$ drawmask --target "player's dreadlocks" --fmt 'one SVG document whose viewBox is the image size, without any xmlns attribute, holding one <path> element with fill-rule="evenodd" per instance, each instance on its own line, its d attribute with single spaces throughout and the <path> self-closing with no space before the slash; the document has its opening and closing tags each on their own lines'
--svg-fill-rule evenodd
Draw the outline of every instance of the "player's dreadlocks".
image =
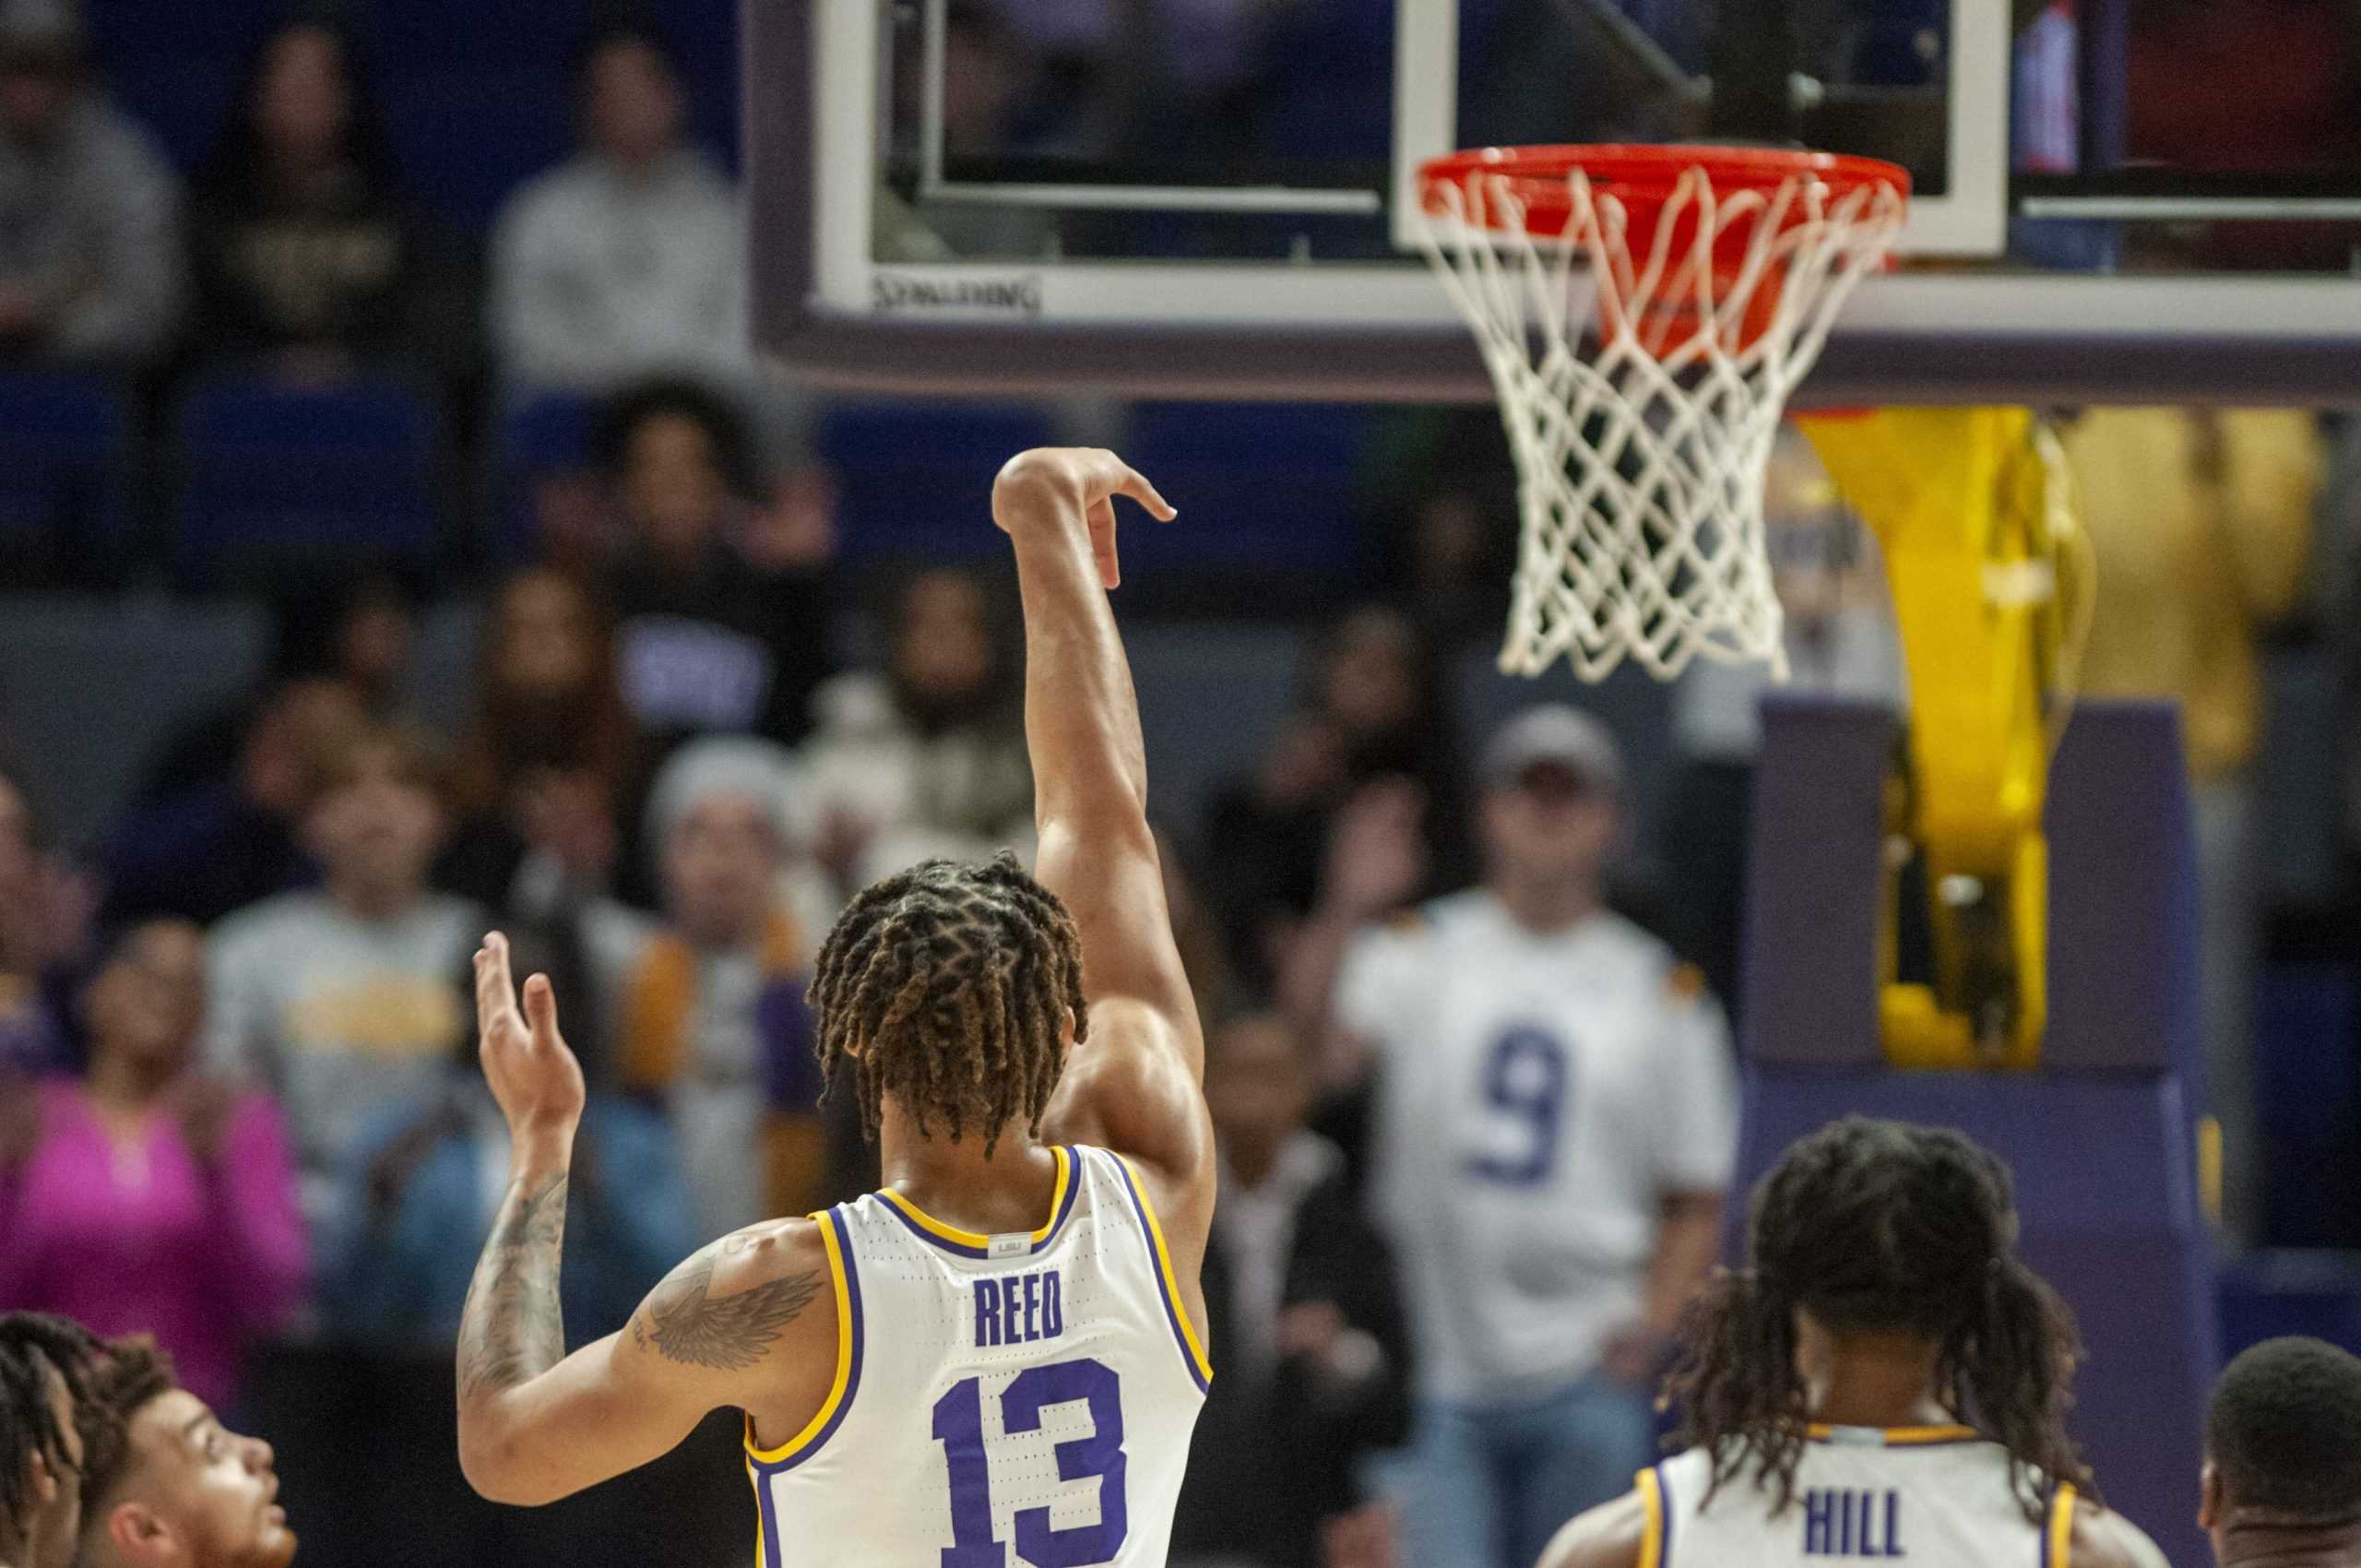
<svg viewBox="0 0 2361 1568">
<path fill-rule="evenodd" d="M 1961 1420 L 2008 1450 L 2017 1495 L 2032 1521 L 2042 1517 L 2045 1487 L 2066 1482 L 2090 1493 L 2092 1479 L 2062 1425 L 2080 1344 L 2069 1309 L 2016 1253 L 2017 1228 L 2010 1173 L 1999 1159 L 1962 1134 L 1854 1116 L 1797 1142 L 1754 1190 L 1747 1268 L 1720 1272 L 1691 1313 L 1669 1392 L 1685 1410 L 1679 1443 L 1711 1454 L 1714 1491 L 1752 1468 L 1752 1484 L 1776 1491 L 1775 1512 L 1790 1505 L 1809 1419 L 1796 1360 L 1794 1311 L 1801 1306 L 1832 1333 L 1907 1334 L 1938 1342 L 1937 1393 Z"/>
<path fill-rule="evenodd" d="M 981 1134 L 989 1156 L 1003 1127 L 1021 1114 L 1036 1133 L 1062 1069 L 1062 1022 L 1070 1009 L 1076 1042 L 1086 1033 L 1079 934 L 1063 904 L 1005 852 L 980 865 L 935 859 L 872 885 L 852 900 L 823 944 L 810 994 L 818 1014 L 821 1070 L 832 1078 L 840 1061 L 853 1060 L 861 1118 L 872 1138 L 879 1128 L 882 1095 L 889 1090 L 930 1135 L 940 1126 L 955 1143 L 969 1131 Z"/>
<path fill-rule="evenodd" d="M 26 1491 L 28 1458 L 38 1454 L 63 1485 L 77 1481 L 63 1431 L 53 1408 L 47 1369 L 53 1369 L 64 1380 L 85 1443 L 84 1471 L 87 1475 L 92 1424 L 88 1419 L 90 1360 L 102 1351 L 99 1341 L 75 1322 L 45 1313 L 17 1312 L 0 1315 L 0 1521 L 22 1519 L 30 1502 Z"/>
</svg>

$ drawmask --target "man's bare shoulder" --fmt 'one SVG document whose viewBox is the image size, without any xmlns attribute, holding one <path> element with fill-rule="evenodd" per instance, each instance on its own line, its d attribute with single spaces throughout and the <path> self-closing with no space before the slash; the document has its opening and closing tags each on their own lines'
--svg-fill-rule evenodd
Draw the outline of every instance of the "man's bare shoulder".
<svg viewBox="0 0 2361 1568">
<path fill-rule="evenodd" d="M 1647 1529 L 1647 1504 L 1637 1491 L 1577 1516 L 1559 1531 L 1542 1556 L 1540 1568 L 1636 1568 L 1643 1550 Z"/>
<path fill-rule="evenodd" d="M 691 1255 L 650 1293 L 630 1322 L 629 1334 L 635 1348 L 673 1364 L 739 1372 L 755 1366 L 784 1341 L 835 1336 L 836 1308 L 828 1251 L 819 1224 L 804 1218 L 766 1221 L 734 1232 Z"/>
<path fill-rule="evenodd" d="M 2075 1509 L 2070 1560 L 2074 1568 L 2170 1568 L 2166 1557 L 2144 1531 L 2123 1515 L 2084 1502 Z"/>
</svg>

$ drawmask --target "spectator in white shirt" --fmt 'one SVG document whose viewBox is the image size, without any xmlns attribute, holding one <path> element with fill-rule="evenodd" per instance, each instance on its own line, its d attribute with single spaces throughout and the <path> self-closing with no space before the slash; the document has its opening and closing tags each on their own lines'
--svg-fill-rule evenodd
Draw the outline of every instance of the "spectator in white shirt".
<svg viewBox="0 0 2361 1568">
<path fill-rule="evenodd" d="M 597 32 L 579 54 L 575 76 L 581 151 L 514 196 L 498 221 L 492 244 L 492 336 L 511 385 L 604 391 L 632 378 L 664 373 L 694 374 L 720 384 L 742 384 L 753 374 L 747 340 L 742 210 L 732 184 L 684 141 L 682 92 L 674 56 L 662 38 L 641 26 L 619 25 Z"/>
<path fill-rule="evenodd" d="M 1536 1559 L 1561 1517 L 1622 1493 L 1654 1453 L 1649 1384 L 1676 1324 L 1714 1257 L 1735 1149 L 1735 1098 L 1726 1030 L 1701 981 L 1659 943 L 1601 905 L 1602 867 L 1619 835 L 1622 763 L 1605 727 L 1571 707 L 1539 707 L 1511 720 L 1483 754 L 1479 821 L 1487 881 L 1352 941 L 1333 990 L 1338 1076 L 1372 1072 L 1371 1204 L 1403 1263 L 1418 1380 L 1417 1430 L 1390 1479 L 1407 1534 L 1404 1560 L 1425 1568 L 1520 1568 Z M 1333 898 L 1317 919 L 1334 929 L 1356 918 Z M 1359 873 L 1333 880 L 1366 891 L 1387 879 Z"/>
</svg>

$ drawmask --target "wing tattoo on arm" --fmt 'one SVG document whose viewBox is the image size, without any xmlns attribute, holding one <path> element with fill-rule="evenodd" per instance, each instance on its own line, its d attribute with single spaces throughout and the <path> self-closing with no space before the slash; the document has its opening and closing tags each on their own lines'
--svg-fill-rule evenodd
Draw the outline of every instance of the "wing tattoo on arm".
<svg viewBox="0 0 2361 1568">
<path fill-rule="evenodd" d="M 651 1348 L 671 1361 L 718 1370 L 737 1371 L 751 1369 L 822 1289 L 819 1271 L 806 1271 L 763 1283 L 718 1300 L 708 1295 L 714 1269 L 711 1259 L 697 1262 L 654 1294 L 632 1322 L 633 1342 L 642 1349 Z"/>
</svg>

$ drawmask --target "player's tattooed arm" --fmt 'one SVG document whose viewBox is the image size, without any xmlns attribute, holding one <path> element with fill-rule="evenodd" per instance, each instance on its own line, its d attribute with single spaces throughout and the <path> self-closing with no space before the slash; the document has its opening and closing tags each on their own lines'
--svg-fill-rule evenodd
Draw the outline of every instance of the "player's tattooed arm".
<svg viewBox="0 0 2361 1568">
<path fill-rule="evenodd" d="M 561 1170 L 530 1183 L 522 1179 L 513 1182 L 481 1255 L 465 1305 L 459 1340 L 458 1382 L 462 1407 L 516 1387 L 555 1366 L 565 1355 L 558 1285 L 568 1177 Z"/>
<path fill-rule="evenodd" d="M 818 1270 L 794 1273 L 718 1298 L 710 1295 L 716 1262 L 710 1251 L 694 1255 L 654 1291 L 631 1320 L 630 1332 L 635 1347 L 678 1363 L 721 1371 L 742 1371 L 756 1365 L 819 1292 L 824 1277 Z"/>
</svg>

